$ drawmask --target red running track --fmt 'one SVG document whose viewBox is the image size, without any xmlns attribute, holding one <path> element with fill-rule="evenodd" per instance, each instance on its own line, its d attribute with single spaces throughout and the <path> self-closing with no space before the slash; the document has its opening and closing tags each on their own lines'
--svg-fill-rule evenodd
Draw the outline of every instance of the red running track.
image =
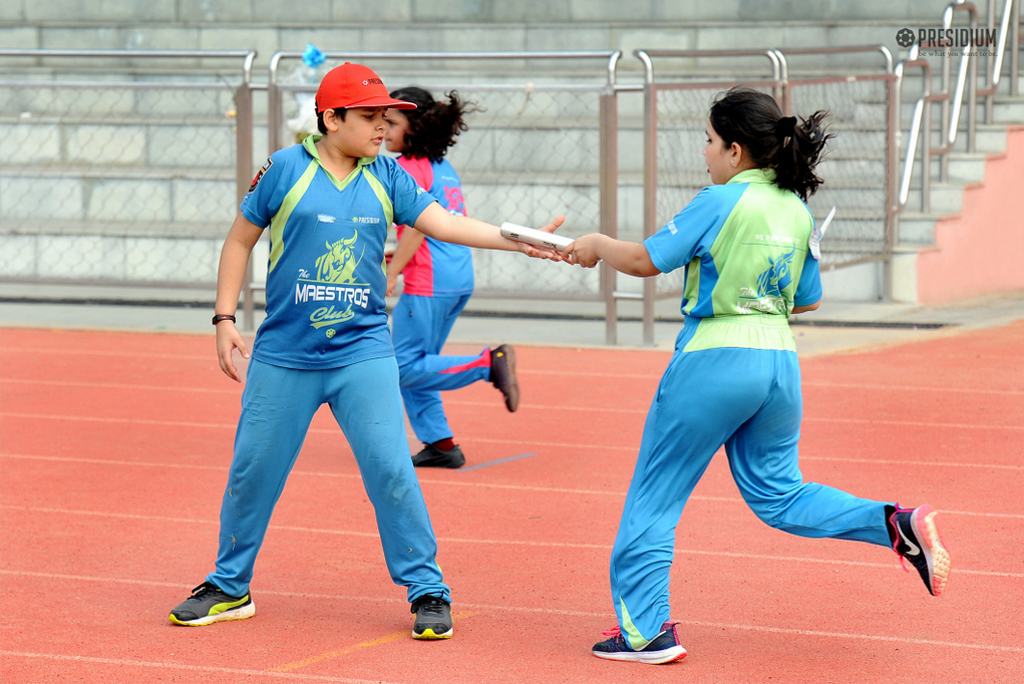
<svg viewBox="0 0 1024 684">
<path fill-rule="evenodd" d="M 619 682 L 1024 682 L 1024 629 L 1019 616 L 1024 575 L 1024 363 L 1024 321 L 1011 325 L 862 353 L 804 359 L 805 416 L 801 446 L 804 476 L 868 497 L 938 507 L 955 566 L 945 596 L 931 598 L 916 575 L 902 572 L 894 554 L 878 547 L 838 541 L 801 539 L 767 528 L 744 506 L 719 454 L 699 485 L 679 524 L 672 588 L 673 612 L 689 657 L 664 667 L 605 662 L 591 656 L 588 649 L 615 620 L 608 589 L 607 564 L 647 407 L 669 355 L 646 351 L 518 348 L 524 404 L 510 416 L 494 389 L 482 383 L 447 395 L 446 407 L 469 462 L 465 471 L 420 471 L 447 580 L 453 587 L 457 637 L 445 642 L 414 642 L 404 592 L 387 577 L 372 515 L 350 452 L 327 411 L 318 414 L 272 523 L 253 581 L 256 618 L 198 628 L 172 627 L 165 616 L 210 571 L 216 548 L 218 510 L 239 409 L 240 387 L 220 375 L 210 337 L 7 329 L 0 332 L 0 673 L 3 682 Z M 467 468 L 525 454 L 534 455 L 472 469 Z"/>
</svg>

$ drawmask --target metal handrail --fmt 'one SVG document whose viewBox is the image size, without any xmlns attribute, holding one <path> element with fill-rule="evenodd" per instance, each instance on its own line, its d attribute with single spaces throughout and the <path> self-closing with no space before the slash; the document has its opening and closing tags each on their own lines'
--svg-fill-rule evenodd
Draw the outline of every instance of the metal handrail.
<svg viewBox="0 0 1024 684">
<path fill-rule="evenodd" d="M 1024 59 L 1021 53 L 1021 47 L 1020 42 L 1021 36 L 1021 3 L 1019 0 L 1013 3 L 1013 8 L 1010 20 L 1010 24 L 1013 28 L 1011 39 L 1011 96 L 1017 96 L 1020 94 L 1020 69 L 1021 63 Z"/>
<path fill-rule="evenodd" d="M 989 57 L 990 68 L 987 72 L 988 85 L 985 89 L 977 91 L 976 96 L 986 98 L 986 123 L 990 124 L 994 123 L 994 97 L 997 92 L 1001 78 L 1002 64 L 1008 30 L 1015 3 L 1014 0 L 1005 0 L 1002 19 L 999 28 L 999 34 L 993 56 Z M 989 9 L 988 28 L 994 30 L 995 0 L 989 0 Z"/>
<path fill-rule="evenodd" d="M 911 49 L 908 59 L 899 62 L 894 69 L 897 79 L 896 92 L 897 122 L 901 118 L 898 114 L 902 99 L 902 80 L 906 68 L 921 67 L 923 75 L 923 92 L 916 102 L 897 202 L 893 209 L 897 212 L 902 212 L 908 203 L 914 163 L 917 155 L 917 146 L 923 130 L 922 161 L 922 184 L 921 211 L 927 214 L 930 210 L 931 157 L 933 153 L 931 142 L 931 103 L 946 98 L 946 93 L 932 94 L 931 89 L 932 72 L 930 63 L 926 60 L 918 58 L 918 47 L 916 43 Z"/>
<path fill-rule="evenodd" d="M 481 60 L 538 59 L 595 59 L 599 58 L 607 60 L 607 86 L 615 88 L 617 66 L 622 54 L 620 50 L 600 51 L 534 51 L 514 52 L 510 51 L 476 52 L 472 51 L 452 52 L 427 51 L 423 52 L 364 52 L 330 51 L 321 53 L 328 59 L 356 59 L 361 61 L 384 60 L 464 60 L 468 59 Z M 271 56 L 269 67 L 268 86 L 268 148 L 272 152 L 280 148 L 280 106 L 279 66 L 282 60 L 302 58 L 304 53 L 300 51 L 278 51 Z"/>
<path fill-rule="evenodd" d="M 0 57 L 26 57 L 47 58 L 51 57 L 116 58 L 140 59 L 145 58 L 181 58 L 190 59 L 201 58 L 205 59 L 234 58 L 243 59 L 243 83 L 250 83 L 253 63 L 258 53 L 254 50 L 213 50 L 209 51 L 195 50 L 115 50 L 93 49 L 0 49 Z"/>
<path fill-rule="evenodd" d="M 617 93 L 626 90 L 637 90 L 639 86 L 618 86 L 617 81 L 617 68 L 622 55 L 620 50 L 577 51 L 411 52 L 355 52 L 331 51 L 322 53 L 326 58 L 336 60 L 344 59 L 366 63 L 379 60 L 535 60 L 539 59 L 560 60 L 601 59 L 606 61 L 605 83 L 599 86 L 583 86 L 580 88 L 599 92 L 600 162 L 600 232 L 617 238 L 618 133 Z M 271 153 L 280 148 L 281 110 L 281 94 L 283 90 L 304 90 L 308 88 L 291 87 L 279 83 L 279 69 L 283 60 L 301 58 L 304 53 L 296 51 L 278 51 L 270 58 L 268 84 L 268 146 Z M 596 298 L 606 302 L 606 343 L 615 345 L 617 316 L 614 290 L 615 276 L 603 262 L 600 267 L 600 293 Z M 251 269 L 247 274 L 243 294 L 248 321 L 252 305 L 252 292 L 263 287 L 253 282 Z M 472 87 L 496 88 L 505 86 L 472 84 Z M 588 296 L 578 299 L 596 299 Z"/>
<path fill-rule="evenodd" d="M 977 60 L 971 60 L 971 49 L 966 49 L 962 52 L 955 93 L 951 106 L 948 100 L 943 101 L 943 138 L 946 145 L 940 150 L 935 150 L 944 154 L 941 175 L 943 182 L 948 181 L 948 152 L 952 150 L 958 135 L 959 120 L 963 103 L 965 84 L 968 92 L 968 130 L 967 151 L 973 153 L 976 147 Z M 978 14 L 975 5 L 960 0 L 947 6 L 943 15 L 943 30 L 951 28 L 954 12 L 965 11 L 969 13 L 969 29 L 972 35 L 976 32 L 978 25 Z M 943 61 L 943 82 L 944 92 L 948 95 L 950 91 L 950 59 L 948 55 Z"/>
<path fill-rule="evenodd" d="M 884 45 L 863 45 L 859 46 L 840 46 L 828 48 L 796 48 L 776 49 L 775 51 L 786 64 L 786 55 L 814 55 L 837 54 L 850 54 L 864 52 L 879 52 L 883 55 L 886 65 L 886 73 L 893 73 L 894 67 L 894 59 L 890 50 Z"/>
<path fill-rule="evenodd" d="M 900 62 L 895 69 L 897 106 L 902 105 L 902 83 L 906 67 L 919 67 L 923 68 L 923 90 L 915 105 L 899 192 L 893 209 L 898 215 L 907 207 L 913 174 L 913 166 L 923 128 L 921 210 L 925 213 L 930 212 L 931 157 L 940 154 L 940 181 L 947 182 L 949 177 L 949 154 L 954 150 L 958 134 L 960 114 L 964 104 L 964 90 L 967 89 L 968 125 L 968 152 L 976 152 L 976 114 L 979 97 L 987 97 L 986 121 L 993 122 L 994 97 L 1000 82 L 1007 34 L 1012 25 L 1019 40 L 1019 21 L 1020 1 L 1005 0 L 994 57 L 987 72 L 988 88 L 977 90 L 977 60 L 971 60 L 970 49 L 965 49 L 961 59 L 956 89 L 950 102 L 951 54 L 943 58 L 942 92 L 932 94 L 931 89 L 931 65 L 918 57 L 920 46 L 916 44 L 912 46 L 907 59 Z M 970 29 L 972 36 L 977 27 L 977 9 L 971 4 L 959 0 L 947 6 L 943 16 L 943 29 L 950 29 L 955 11 L 967 11 L 970 16 Z M 942 102 L 941 131 L 942 146 L 934 147 L 931 140 L 931 106 L 933 102 Z M 990 28 L 994 29 L 995 0 L 989 0 Z"/>
<path fill-rule="evenodd" d="M 730 50 L 717 49 L 671 50 L 634 50 L 633 54 L 643 63 L 645 74 L 644 83 L 654 83 L 653 64 L 652 58 L 659 57 L 680 58 L 764 56 L 768 58 L 772 65 L 772 77 L 777 83 L 775 96 L 782 106 L 784 95 L 783 84 L 788 77 L 787 67 L 784 59 L 778 50 L 773 49 L 752 49 Z"/>
</svg>

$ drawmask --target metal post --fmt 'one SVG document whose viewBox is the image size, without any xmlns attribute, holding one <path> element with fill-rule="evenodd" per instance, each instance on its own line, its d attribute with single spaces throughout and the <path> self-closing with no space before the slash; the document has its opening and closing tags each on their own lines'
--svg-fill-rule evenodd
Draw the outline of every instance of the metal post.
<svg viewBox="0 0 1024 684">
<path fill-rule="evenodd" d="M 1007 2 L 1013 2 L 1012 14 L 1012 18 L 1010 22 L 1011 38 L 1011 95 L 1015 97 L 1020 95 L 1020 65 L 1022 59 L 1020 41 L 1022 27 L 1021 22 L 1021 0 L 1007 0 Z"/>
<path fill-rule="evenodd" d="M 925 99 L 924 105 L 923 126 L 922 175 L 922 184 L 921 188 L 922 196 L 922 203 L 921 208 L 922 212 L 926 214 L 930 213 L 931 159 L 931 113 L 932 109 L 930 93 Z M 925 71 L 926 77 L 930 78 L 930 71 Z"/>
<path fill-rule="evenodd" d="M 608 90 L 600 95 L 600 232 L 617 240 L 618 146 L 617 96 L 613 84 L 609 84 Z M 603 262 L 600 265 L 600 284 L 602 295 L 605 301 L 606 335 L 606 345 L 617 345 L 617 300 L 615 294 L 617 278 L 616 271 Z"/>
<path fill-rule="evenodd" d="M 968 105 L 968 131 L 967 152 L 972 153 L 976 152 L 977 109 L 978 109 L 977 92 L 978 64 L 980 60 L 975 56 L 971 56 L 969 64 Z M 976 14 L 971 13 L 971 36 L 976 35 L 977 23 Z M 965 48 L 969 53 L 975 48 L 969 45 Z"/>
<path fill-rule="evenodd" d="M 883 264 L 883 296 L 886 301 L 891 301 L 893 295 L 892 260 L 895 245 L 898 241 L 899 219 L 898 177 L 899 153 L 896 134 L 900 126 L 897 78 L 894 76 L 888 80 L 887 95 L 887 115 L 889 120 L 887 128 L 887 185 L 889 199 L 885 234 L 886 252 Z"/>
<path fill-rule="evenodd" d="M 644 240 L 656 232 L 657 211 L 657 96 L 652 77 L 645 85 L 644 126 Z M 654 314 L 656 295 L 656 278 L 646 278 L 643 282 L 643 345 L 654 346 Z"/>
<path fill-rule="evenodd" d="M 268 153 L 272 154 L 281 148 L 280 139 L 280 132 L 282 121 L 281 106 L 282 108 L 281 93 L 277 83 L 279 62 L 282 57 L 282 53 L 276 53 L 271 57 L 267 89 L 268 101 L 267 121 L 268 129 Z"/>
<path fill-rule="evenodd" d="M 998 76 L 994 73 L 993 69 L 996 63 L 996 56 L 994 50 L 998 49 L 998 38 L 996 44 L 992 46 L 992 49 L 988 50 L 989 54 L 986 60 L 986 69 L 987 81 L 985 90 L 990 91 L 985 100 L 986 116 L 985 122 L 989 124 L 994 123 L 994 89 L 991 87 L 998 82 Z M 988 5 L 988 15 L 986 25 L 988 31 L 985 36 L 990 36 L 995 34 L 995 30 L 996 0 L 989 0 Z M 1012 0 L 1004 0 L 1004 3 L 1012 2 Z M 979 51 L 985 46 L 978 46 Z M 969 49 L 974 49 L 973 46 Z"/>
<path fill-rule="evenodd" d="M 236 154 L 236 186 L 237 204 L 241 203 L 248 191 L 252 181 L 253 133 L 254 119 L 251 83 L 251 65 L 256 53 L 251 53 L 247 58 L 242 81 L 236 90 L 235 96 Z M 252 284 L 253 276 L 253 265 L 251 257 L 247 264 L 242 290 L 243 308 L 243 316 L 242 327 L 249 332 L 255 328 L 254 313 L 254 301 Z"/>
</svg>

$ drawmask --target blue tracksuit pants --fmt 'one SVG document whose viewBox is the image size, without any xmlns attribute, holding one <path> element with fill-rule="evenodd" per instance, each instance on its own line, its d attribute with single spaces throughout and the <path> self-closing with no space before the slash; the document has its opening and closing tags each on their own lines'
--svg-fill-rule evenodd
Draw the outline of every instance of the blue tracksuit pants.
<svg viewBox="0 0 1024 684">
<path fill-rule="evenodd" d="M 689 326 L 680 334 L 675 353 L 661 381 L 647 417 L 639 455 L 611 557 L 610 577 L 613 599 L 621 630 L 633 648 L 641 648 L 661 632 L 663 623 L 669 619 L 669 573 L 673 558 L 675 530 L 686 502 L 717 450 L 724 444 L 732 474 L 746 503 L 762 521 L 773 527 L 799 536 L 847 539 L 891 547 L 884 512 L 885 503 L 858 498 L 833 488 L 803 481 L 798 462 L 798 445 L 802 412 L 800 373 L 796 352 L 732 348 L 682 352 L 690 333 Z M 708 529 L 709 538 L 720 533 Z"/>
<path fill-rule="evenodd" d="M 207 579 L 232 596 L 247 594 L 256 557 L 265 537 L 271 515 L 297 457 L 315 412 L 326 402 L 353 450 L 369 500 L 374 508 L 387 567 L 394 582 L 407 588 L 409 602 L 429 593 L 450 601 L 450 591 L 436 562 L 437 545 L 418 480 L 412 466 L 398 386 L 398 368 L 393 357 L 383 357 L 328 370 L 300 370 L 269 365 L 253 359 L 249 363 L 235 442 L 235 449 L 221 511 L 220 545 L 215 570 Z"/>
<path fill-rule="evenodd" d="M 401 393 L 410 423 L 418 439 L 428 444 L 454 436 L 444 413 L 440 392 L 460 388 L 481 380 L 490 380 L 490 349 L 485 349 L 479 356 L 442 356 L 440 353 L 455 321 L 469 299 L 470 295 L 428 297 L 402 294 L 392 313 L 392 336 L 401 378 Z"/>
</svg>

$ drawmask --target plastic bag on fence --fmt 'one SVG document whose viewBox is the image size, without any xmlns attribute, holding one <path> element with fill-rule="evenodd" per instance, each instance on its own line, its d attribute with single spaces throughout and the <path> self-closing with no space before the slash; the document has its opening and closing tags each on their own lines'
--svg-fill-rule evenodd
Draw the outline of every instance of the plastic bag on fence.
<svg viewBox="0 0 1024 684">
<path fill-rule="evenodd" d="M 296 117 L 287 120 L 286 124 L 293 133 L 296 143 L 300 143 L 304 138 L 310 134 L 318 133 L 315 106 L 315 93 L 298 92 L 294 94 L 298 108 Z M 323 53 L 308 42 L 303 55 L 303 61 L 292 73 L 290 80 L 296 83 L 316 83 L 318 68 L 322 65 L 326 58 Z"/>
</svg>

